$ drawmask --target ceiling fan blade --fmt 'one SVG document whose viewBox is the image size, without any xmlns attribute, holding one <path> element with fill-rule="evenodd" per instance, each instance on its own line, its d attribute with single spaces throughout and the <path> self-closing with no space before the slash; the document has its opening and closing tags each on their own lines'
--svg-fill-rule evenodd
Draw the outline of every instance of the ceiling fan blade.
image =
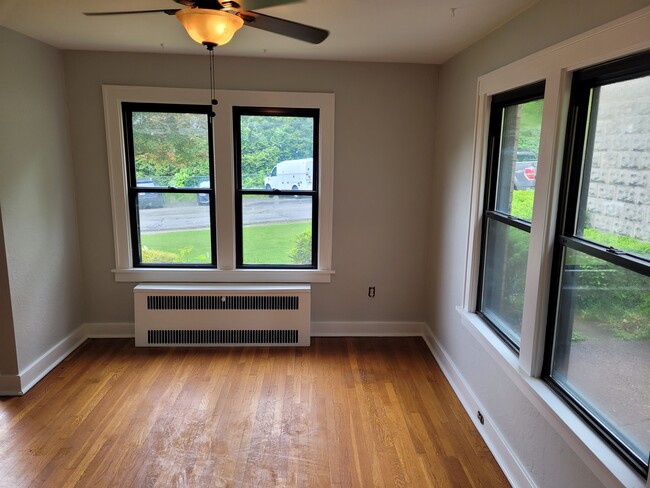
<svg viewBox="0 0 650 488">
<path fill-rule="evenodd" d="M 158 13 L 162 12 L 168 15 L 173 15 L 180 9 L 161 9 L 157 10 L 147 10 L 125 11 L 101 12 L 84 12 L 84 15 L 89 16 L 103 16 L 118 15 L 135 14 L 154 13 Z"/>
<path fill-rule="evenodd" d="M 276 6 L 294 3 L 302 2 L 305 0 L 235 0 L 240 6 L 242 11 L 248 11 L 266 8 Z"/>
<path fill-rule="evenodd" d="M 208 9 L 233 9 L 239 11 L 247 11 L 270 7 L 287 4 L 301 2 L 306 0 L 173 0 L 177 3 L 187 6 Z"/>
<path fill-rule="evenodd" d="M 245 21 L 245 25 L 270 32 L 300 40 L 314 44 L 318 44 L 324 41 L 329 35 L 329 31 L 303 24 L 251 11 L 237 13 Z"/>
</svg>

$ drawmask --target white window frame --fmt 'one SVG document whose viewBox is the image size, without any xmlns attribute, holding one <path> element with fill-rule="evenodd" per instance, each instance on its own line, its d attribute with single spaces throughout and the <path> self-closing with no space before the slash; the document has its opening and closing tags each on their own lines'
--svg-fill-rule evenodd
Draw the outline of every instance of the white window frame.
<svg viewBox="0 0 650 488">
<path fill-rule="evenodd" d="M 546 324 L 560 182 L 572 73 L 580 69 L 650 49 L 650 6 L 484 75 L 478 79 L 470 214 L 466 258 L 463 303 L 458 309 L 463 323 L 507 375 L 591 470 L 607 486 L 650 487 L 650 481 L 643 479 L 576 414 L 540 379 L 546 336 Z M 519 356 L 506 346 L 496 334 L 476 313 L 477 293 L 480 262 L 489 121 L 492 96 L 534 83 L 546 80 L 541 134 L 527 269 Z"/>
<path fill-rule="evenodd" d="M 127 187 L 126 159 L 122 118 L 122 102 L 210 105 L 210 90 L 196 89 L 102 85 L 103 94 L 115 249 L 115 267 L 113 271 L 116 282 L 279 282 L 322 283 L 331 281 L 332 269 L 333 186 L 334 166 L 334 93 L 271 92 L 224 90 L 216 90 L 216 98 L 219 103 L 214 108 L 215 115 L 213 129 L 216 193 L 217 268 L 139 268 L 133 266 Z M 236 269 L 235 264 L 235 238 L 234 159 L 232 110 L 233 106 L 312 108 L 320 109 L 319 134 L 320 189 L 318 205 L 318 269 Z"/>
</svg>

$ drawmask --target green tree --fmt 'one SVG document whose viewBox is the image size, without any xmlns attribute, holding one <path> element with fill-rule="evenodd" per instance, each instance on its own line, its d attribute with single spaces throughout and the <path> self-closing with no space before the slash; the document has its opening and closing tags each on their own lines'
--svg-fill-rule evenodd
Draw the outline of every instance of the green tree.
<svg viewBox="0 0 650 488">
<path fill-rule="evenodd" d="M 192 187 L 197 185 L 200 177 L 209 175 L 209 151 L 207 114 L 151 112 L 133 112 L 132 117 L 133 138 L 136 174 L 137 179 L 152 179 L 160 186 Z"/>
<path fill-rule="evenodd" d="M 520 122 L 517 146 L 517 151 L 531 151 L 538 155 L 541 130 L 541 125 L 543 105 L 543 99 L 520 104 Z"/>
<path fill-rule="evenodd" d="M 312 118 L 307 117 L 256 115 L 241 116 L 241 134 L 242 184 L 243 188 L 264 188 L 264 179 L 279 162 L 286 160 L 308 158 L 313 157 L 314 124 Z"/>
</svg>

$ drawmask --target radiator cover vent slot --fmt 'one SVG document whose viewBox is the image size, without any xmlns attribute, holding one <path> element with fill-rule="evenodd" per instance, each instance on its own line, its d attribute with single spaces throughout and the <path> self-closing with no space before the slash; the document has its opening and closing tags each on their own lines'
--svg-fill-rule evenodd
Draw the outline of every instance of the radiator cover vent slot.
<svg viewBox="0 0 650 488">
<path fill-rule="evenodd" d="M 221 296 L 215 295 L 211 296 L 201 295 L 151 295 L 147 297 L 147 306 L 148 310 L 298 310 L 299 306 L 299 296 Z"/>
<path fill-rule="evenodd" d="M 181 344 L 185 345 L 200 344 L 298 344 L 299 335 L 297 330 L 148 330 L 148 335 L 147 339 L 149 344 Z"/>
</svg>

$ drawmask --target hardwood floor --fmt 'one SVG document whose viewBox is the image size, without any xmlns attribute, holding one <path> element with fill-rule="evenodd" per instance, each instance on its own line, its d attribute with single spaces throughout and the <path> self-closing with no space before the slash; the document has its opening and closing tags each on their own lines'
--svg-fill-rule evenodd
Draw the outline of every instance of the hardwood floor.
<svg viewBox="0 0 650 488">
<path fill-rule="evenodd" d="M 24 396 L 0 400 L 0 487 L 249 487 L 343 487 L 398 486 L 429 487 L 510 486 L 458 401 L 421 338 L 314 338 L 310 348 L 135 348 L 131 339 L 90 339 Z"/>
</svg>

